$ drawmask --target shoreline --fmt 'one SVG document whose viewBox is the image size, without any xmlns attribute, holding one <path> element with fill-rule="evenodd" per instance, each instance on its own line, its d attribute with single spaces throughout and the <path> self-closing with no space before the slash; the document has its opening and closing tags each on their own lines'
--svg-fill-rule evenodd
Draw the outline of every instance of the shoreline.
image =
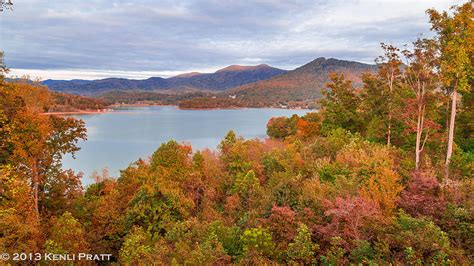
<svg viewBox="0 0 474 266">
<path fill-rule="evenodd" d="M 252 107 L 211 107 L 207 108 L 203 107 L 199 108 L 192 108 L 180 107 L 177 105 L 176 107 L 181 110 L 233 110 L 244 109 L 248 109 Z"/>
<path fill-rule="evenodd" d="M 55 112 L 46 112 L 41 114 L 46 115 L 77 115 L 100 114 L 105 114 L 113 112 L 121 112 L 120 107 L 145 107 L 160 106 L 175 107 L 180 110 L 194 110 L 199 111 L 220 110 L 238 110 L 243 109 L 241 110 L 248 109 L 269 109 L 292 110 L 308 110 L 314 112 L 319 109 L 294 108 L 289 108 L 267 107 L 226 107 L 204 108 L 183 108 L 178 105 L 161 105 L 153 104 L 155 105 L 147 104 L 125 104 L 123 105 L 110 105 L 107 109 L 97 110 L 79 110 L 75 111 Z"/>
<path fill-rule="evenodd" d="M 249 109 L 270 109 L 289 110 L 309 110 L 314 111 L 318 109 L 302 108 L 288 108 L 268 107 L 226 107 L 206 108 L 182 108 L 178 106 L 175 106 L 179 108 L 177 109 L 184 110 L 230 110 Z"/>
<path fill-rule="evenodd" d="M 134 103 L 130 104 L 113 104 L 107 107 L 111 108 L 126 107 L 142 107 L 159 106 L 176 106 L 178 105 L 168 104 L 155 104 L 137 103 Z"/>
<path fill-rule="evenodd" d="M 228 110 L 249 109 L 272 109 L 293 110 L 316 110 L 318 109 L 304 108 L 300 107 L 292 108 L 285 108 L 268 106 L 266 107 L 251 107 L 247 106 L 237 107 L 188 107 L 190 108 L 184 107 L 180 107 L 179 105 L 175 104 L 127 104 L 117 105 L 116 104 L 108 106 L 112 108 L 127 107 L 146 107 L 161 106 L 176 107 L 177 109 L 184 110 Z"/>
<path fill-rule="evenodd" d="M 113 109 L 107 108 L 109 109 L 95 110 L 81 110 L 75 111 L 57 112 L 47 112 L 41 114 L 45 115 L 74 115 L 99 114 L 103 114 L 113 112 Z"/>
</svg>

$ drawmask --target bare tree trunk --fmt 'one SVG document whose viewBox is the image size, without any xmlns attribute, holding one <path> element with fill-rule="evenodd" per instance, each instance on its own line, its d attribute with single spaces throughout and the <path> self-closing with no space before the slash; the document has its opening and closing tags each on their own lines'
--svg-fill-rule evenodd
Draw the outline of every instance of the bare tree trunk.
<svg viewBox="0 0 474 266">
<path fill-rule="evenodd" d="M 391 129 L 392 113 L 393 89 L 394 78 L 394 74 L 392 70 L 391 76 L 389 78 L 389 94 L 388 113 L 388 120 L 387 139 L 387 146 L 390 146 L 391 144 Z"/>
<path fill-rule="evenodd" d="M 450 100 L 449 94 L 448 97 L 446 107 L 446 115 L 445 120 L 446 136 L 446 141 L 449 137 L 449 132 L 450 110 L 451 106 L 450 105 L 451 98 Z"/>
<path fill-rule="evenodd" d="M 454 136 L 455 118 L 456 114 L 457 94 L 457 86 L 455 86 L 453 91 L 452 94 L 451 113 L 449 127 L 448 142 L 446 160 L 445 179 L 449 178 L 449 166 L 452 155 L 453 143 Z"/>
<path fill-rule="evenodd" d="M 389 109 L 388 124 L 387 140 L 387 146 L 390 146 L 391 144 L 391 121 L 392 117 L 391 112 Z"/>
<path fill-rule="evenodd" d="M 421 146 L 420 148 L 421 142 L 421 140 L 423 127 L 422 108 L 419 104 L 418 111 L 416 137 L 415 156 L 415 170 L 418 170 L 419 168 L 420 160 Z"/>
</svg>

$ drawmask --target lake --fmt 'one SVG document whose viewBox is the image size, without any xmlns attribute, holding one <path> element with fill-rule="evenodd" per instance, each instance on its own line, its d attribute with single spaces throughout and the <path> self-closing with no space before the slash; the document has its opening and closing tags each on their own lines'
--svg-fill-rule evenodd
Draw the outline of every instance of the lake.
<svg viewBox="0 0 474 266">
<path fill-rule="evenodd" d="M 245 138 L 266 138 L 266 124 L 271 117 L 280 116 L 290 116 L 294 114 L 303 115 L 311 110 L 295 110 L 264 108 L 260 109 L 228 109 L 206 110 L 182 110 L 172 106 L 151 106 L 149 107 L 131 107 L 123 109 L 117 109 L 112 112 L 99 114 L 73 115 L 73 117 L 84 120 L 87 129 L 88 141 L 78 143 L 81 149 L 76 155 L 76 159 L 66 156 L 63 162 L 63 169 L 72 169 L 77 172 L 83 172 L 85 177 L 82 183 L 89 184 L 93 182 L 89 177 L 94 170 L 100 171 L 107 167 L 111 176 L 119 176 L 119 170 L 124 169 L 131 163 L 141 158 L 147 158 L 163 143 L 173 139 L 179 142 L 184 142 L 192 145 L 193 150 L 208 148 L 215 149 L 230 129 L 234 130 L 236 134 Z"/>
</svg>

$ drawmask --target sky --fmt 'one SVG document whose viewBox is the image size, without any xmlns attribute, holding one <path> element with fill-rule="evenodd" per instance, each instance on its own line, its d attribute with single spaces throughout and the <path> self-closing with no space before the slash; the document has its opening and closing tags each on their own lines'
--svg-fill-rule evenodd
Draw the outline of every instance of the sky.
<svg viewBox="0 0 474 266">
<path fill-rule="evenodd" d="M 5 51 L 5 61 L 13 76 L 28 75 L 32 78 L 49 79 L 97 79 L 111 77 L 142 79 L 154 76 L 168 77 L 187 72 L 212 72 L 232 64 L 249 65 L 266 64 L 288 70 L 293 69 L 320 57 L 328 57 L 370 63 L 381 53 L 379 42 L 391 43 L 400 46 L 409 44 L 417 38 L 431 36 L 429 21 L 425 9 L 447 10 L 450 6 L 464 2 L 453 0 L 439 0 L 435 1 L 415 0 L 380 1 L 346 0 L 321 1 L 317 0 L 280 1 L 272 0 L 187 0 L 183 1 L 123 0 L 13 0 L 13 11 L 8 10 L 0 13 L 0 50 Z"/>
</svg>

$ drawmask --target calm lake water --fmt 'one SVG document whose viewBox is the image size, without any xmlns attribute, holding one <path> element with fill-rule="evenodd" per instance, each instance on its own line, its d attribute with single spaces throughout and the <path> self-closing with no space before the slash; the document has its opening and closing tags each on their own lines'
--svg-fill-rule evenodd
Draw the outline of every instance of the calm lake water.
<svg viewBox="0 0 474 266">
<path fill-rule="evenodd" d="M 193 150 L 208 148 L 215 149 L 230 129 L 234 130 L 237 135 L 247 138 L 266 138 L 266 124 L 271 117 L 280 116 L 290 116 L 294 114 L 303 115 L 310 110 L 260 109 L 210 110 L 181 110 L 175 107 L 167 106 L 154 106 L 152 107 L 134 107 L 103 114 L 78 115 L 73 117 L 84 120 L 87 129 L 88 141 L 79 143 L 81 149 L 76 155 L 76 159 L 64 158 L 63 169 L 71 168 L 77 172 L 83 172 L 85 177 L 82 183 L 87 184 L 93 183 L 89 177 L 94 170 L 100 171 L 107 167 L 112 176 L 118 176 L 120 170 L 125 168 L 131 163 L 141 158 L 147 158 L 163 143 L 173 139 L 179 142 L 184 142 L 192 145 Z"/>
</svg>

